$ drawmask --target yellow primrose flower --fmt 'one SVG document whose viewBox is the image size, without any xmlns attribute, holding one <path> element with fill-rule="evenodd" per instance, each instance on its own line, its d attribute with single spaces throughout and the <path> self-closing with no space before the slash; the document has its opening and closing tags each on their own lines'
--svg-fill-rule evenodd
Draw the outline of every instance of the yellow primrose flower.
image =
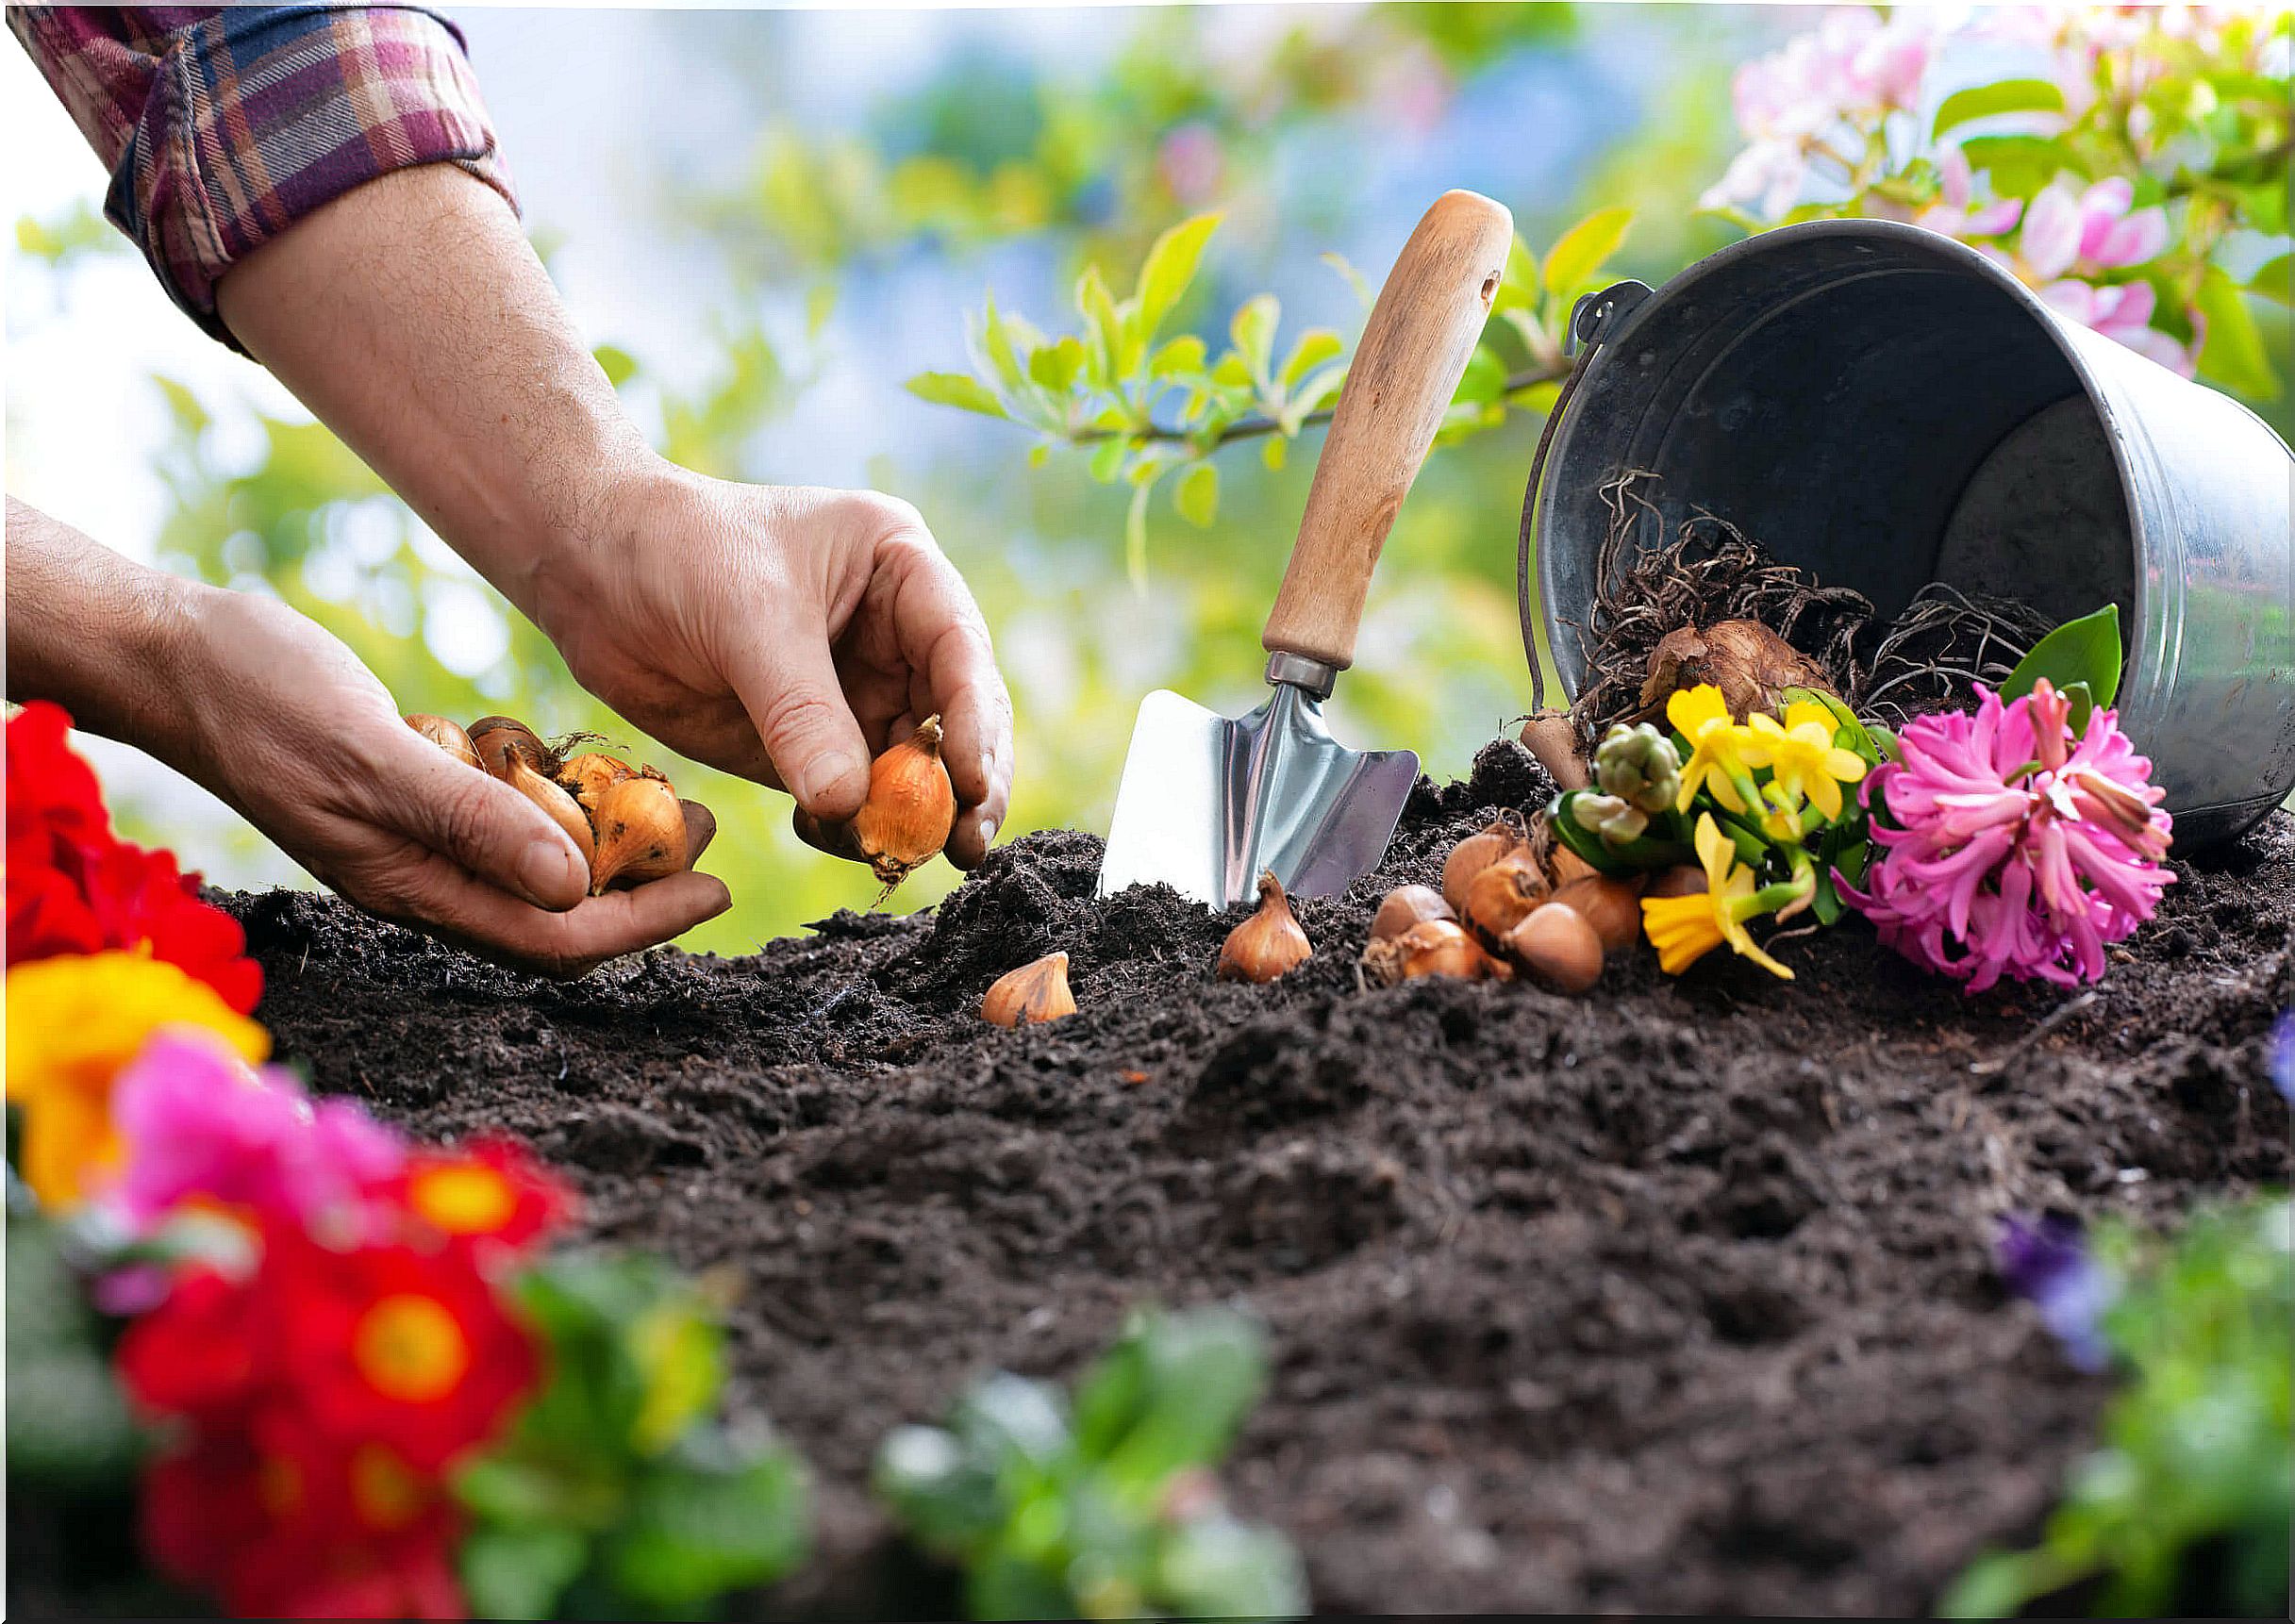
<svg viewBox="0 0 2295 1624">
<path fill-rule="evenodd" d="M 1735 951 L 1783 979 L 1793 980 L 1793 972 L 1771 958 L 1754 942 L 1744 924 L 1757 886 L 1752 870 L 1735 862 L 1735 847 L 1708 813 L 1701 814 L 1695 831 L 1695 847 L 1707 882 L 1707 891 L 1685 897 L 1645 898 L 1641 902 L 1646 935 L 1659 953 L 1664 972 L 1678 975 L 1725 940 Z"/>
<path fill-rule="evenodd" d="M 1757 713 L 1751 716 L 1745 758 L 1751 766 L 1770 768 L 1773 781 L 1796 803 L 1804 797 L 1816 805 L 1829 822 L 1839 820 L 1844 805 L 1840 786 L 1861 781 L 1868 766 L 1861 756 L 1835 744 L 1836 719 L 1821 704 L 1803 700 L 1788 706 L 1782 725 L 1776 719 Z"/>
<path fill-rule="evenodd" d="M 1721 690 L 1708 683 L 1671 693 L 1667 703 L 1667 720 L 1691 745 L 1691 754 L 1681 770 L 1676 810 L 1687 812 L 1700 787 L 1710 781 L 1715 800 L 1725 809 L 1739 814 L 1747 808 L 1733 780 L 1751 771 L 1742 750 L 1752 736 L 1747 728 L 1733 721 Z"/>
<path fill-rule="evenodd" d="M 6 975 L 6 1098 L 24 1111 L 21 1172 L 36 1196 L 50 1208 L 67 1207 L 90 1193 L 97 1176 L 117 1165 L 122 1150 L 108 1108 L 113 1081 L 159 1028 L 187 1024 L 213 1032 L 251 1064 L 268 1056 L 270 1040 L 261 1026 L 235 1012 L 212 988 L 174 965 L 133 951 L 47 958 L 11 968 Z"/>
</svg>

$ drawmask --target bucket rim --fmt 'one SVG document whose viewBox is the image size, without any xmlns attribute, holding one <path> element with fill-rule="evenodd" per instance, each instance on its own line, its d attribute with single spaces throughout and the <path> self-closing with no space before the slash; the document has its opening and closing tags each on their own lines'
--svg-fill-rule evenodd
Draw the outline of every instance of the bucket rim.
<svg viewBox="0 0 2295 1624">
<path fill-rule="evenodd" d="M 2010 297 L 2040 327 L 2069 365 L 2104 432 L 2130 532 L 2131 566 L 2137 566 L 2152 548 L 2180 543 L 2178 538 L 2150 534 L 2111 387 L 2072 339 L 2064 319 L 2006 267 L 1956 238 L 1911 223 L 1867 218 L 1807 221 L 1762 231 L 1724 246 L 1684 267 L 1624 310 L 1614 332 L 1603 333 L 1582 359 L 1582 378 L 1603 365 L 1605 352 L 1626 340 L 1661 307 L 1703 280 L 1736 265 L 1805 241 L 1831 239 L 1888 242 L 1936 256 L 1947 269 L 1970 272 Z M 1539 500 L 1554 464 L 1534 468 L 1520 528 L 1522 540 L 1535 545 L 1539 623 L 1563 695 L 1574 703 L 1575 688 L 1563 665 L 1551 576 L 1550 523 Z M 2125 691 L 2151 627 L 2154 610 L 2144 568 L 2132 567 L 2132 597 L 2122 641 L 2129 655 L 2121 685 Z M 2185 384 L 2189 380 L 2130 349 L 2125 354 Z M 1571 426 L 1555 423 L 1553 450 L 1557 463 Z M 1568 396 L 1556 405 L 1556 418 L 1566 415 L 1572 402 Z M 1538 682 L 1533 641 L 1533 680 Z M 1518 572 L 1528 558 L 1518 557 Z"/>
</svg>

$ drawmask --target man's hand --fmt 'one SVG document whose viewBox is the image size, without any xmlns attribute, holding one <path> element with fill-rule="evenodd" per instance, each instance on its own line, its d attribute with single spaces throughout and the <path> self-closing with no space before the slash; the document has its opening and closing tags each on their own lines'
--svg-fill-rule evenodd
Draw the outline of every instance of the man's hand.
<svg viewBox="0 0 2295 1624">
<path fill-rule="evenodd" d="M 667 939 L 725 910 L 730 901 L 721 881 L 690 871 L 598 899 L 587 899 L 588 869 L 567 836 L 523 794 L 436 748 L 407 726 L 388 692 L 341 642 L 277 600 L 208 588 L 127 562 L 70 527 L 11 498 L 7 502 L 8 685 L 11 695 L 56 699 L 85 727 L 143 748 L 221 796 L 319 878 L 357 903 L 504 962 L 559 975 L 575 975 L 607 958 Z"/>
<path fill-rule="evenodd" d="M 318 209 L 240 263 L 217 285 L 222 312 L 240 340 L 559 646 L 576 678 L 632 722 L 691 758 L 792 791 L 803 809 L 828 822 L 851 816 L 866 794 L 868 756 L 937 710 L 948 733 L 944 756 L 962 807 L 947 853 L 960 868 L 976 863 L 1005 815 L 1013 763 L 1008 703 L 973 601 L 912 507 L 873 493 L 728 484 L 684 472 L 653 455 L 581 340 L 502 197 L 451 165 L 429 165 L 377 179 Z"/>
<path fill-rule="evenodd" d="M 606 959 L 670 938 L 726 910 L 731 901 L 722 881 L 689 870 L 633 889 L 588 898 L 589 868 L 563 831 L 516 789 L 441 751 L 407 726 L 389 693 L 341 641 L 284 604 L 256 595 L 190 588 L 175 639 L 184 717 L 162 753 L 232 805 L 324 883 L 362 907 L 505 963 L 558 976 L 576 976 Z"/>
<path fill-rule="evenodd" d="M 540 572 L 536 615 L 582 685 L 665 745 L 720 770 L 789 789 L 805 810 L 827 822 L 851 818 L 866 797 L 871 759 L 932 714 L 943 718 L 943 755 L 961 807 L 946 853 L 959 869 L 977 864 L 1006 814 L 1012 770 L 1011 708 L 982 619 L 964 585 L 911 506 L 870 492 L 732 485 L 661 465 L 651 476 L 628 481 L 604 509 L 598 530 Z"/>
</svg>

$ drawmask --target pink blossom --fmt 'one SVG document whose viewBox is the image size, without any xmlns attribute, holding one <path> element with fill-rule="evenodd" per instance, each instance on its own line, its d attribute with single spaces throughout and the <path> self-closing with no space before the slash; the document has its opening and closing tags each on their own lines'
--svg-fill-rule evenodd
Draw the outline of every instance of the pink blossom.
<svg viewBox="0 0 2295 1624">
<path fill-rule="evenodd" d="M 2098 707 L 2077 737 L 2068 726 L 2069 701 L 2044 681 L 2007 706 L 1981 685 L 1977 710 L 1917 717 L 1899 736 L 1899 760 L 1875 768 L 1863 789 L 1876 852 L 1861 892 L 1836 875 L 1842 895 L 1875 924 L 1883 941 L 1922 966 L 1985 991 L 2004 974 L 2071 985 L 2102 977 L 2105 950 L 2150 918 L 2172 874 L 2159 864 L 2170 841 L 2171 819 L 2158 804 L 2165 793 L 2149 783 L 2150 764 L 2118 728 L 2115 712 Z"/>
<path fill-rule="evenodd" d="M 2193 350 L 2150 324 L 2156 307 L 2156 293 L 2149 281 L 2100 286 L 2067 278 L 2038 289 L 2038 297 L 2062 315 L 2124 345 L 2189 378 L 2195 372 Z"/>
<path fill-rule="evenodd" d="M 1196 206 L 1215 196 L 1224 173 L 1224 161 L 1215 131 L 1200 122 L 1181 124 L 1165 135 L 1156 160 L 1162 179 L 1175 200 L 1184 206 Z"/>
<path fill-rule="evenodd" d="M 1738 125 L 1750 143 L 1704 200 L 1707 207 L 1756 203 L 1768 214 L 1781 213 L 1797 199 L 1813 157 L 1836 152 L 1827 142 L 1840 136 L 1853 150 L 1864 141 L 1850 125 L 1914 109 L 1939 37 L 1935 23 L 1912 10 L 1886 20 L 1869 7 L 1843 7 L 1828 10 L 1817 29 L 1740 68 L 1733 82 L 1733 103 Z"/>
<path fill-rule="evenodd" d="M 352 1102 L 309 1100 L 292 1074 L 281 1068 L 252 1069 L 209 1041 L 190 1033 L 158 1034 L 122 1075 L 113 1094 L 113 1117 L 126 1149 L 123 1168 L 109 1194 L 114 1207 L 136 1234 L 147 1233 L 190 1201 L 248 1212 L 304 1227 L 355 1218 L 362 1199 L 397 1173 L 405 1156 L 401 1139 Z"/>
<path fill-rule="evenodd" d="M 2024 274 L 2037 285 L 2066 275 L 2077 267 L 2091 272 L 2143 264 L 2165 251 L 2172 238 L 2165 209 L 2155 206 L 2131 213 L 2134 187 L 2125 177 L 2116 176 L 2098 182 L 2078 194 L 2061 178 L 2042 190 L 2025 212 L 2019 249 Z"/>
<path fill-rule="evenodd" d="M 1939 200 L 1916 217 L 1915 224 L 1963 240 L 1999 237 L 2015 228 L 2022 215 L 2023 202 L 2014 198 L 1977 202 L 1975 179 L 1964 149 L 1956 145 L 1945 148 L 1938 158 Z"/>
</svg>

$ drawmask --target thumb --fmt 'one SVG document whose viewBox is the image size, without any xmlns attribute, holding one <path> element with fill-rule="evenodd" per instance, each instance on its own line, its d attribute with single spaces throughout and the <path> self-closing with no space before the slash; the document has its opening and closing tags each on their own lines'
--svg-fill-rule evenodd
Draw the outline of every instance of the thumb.
<svg viewBox="0 0 2295 1624">
<path fill-rule="evenodd" d="M 390 804 L 376 804 L 376 821 L 385 821 L 479 878 L 543 908 L 557 912 L 574 907 L 589 893 L 590 867 L 567 832 L 519 789 L 454 757 L 401 724 L 387 749 L 384 770 L 373 782 L 393 787 Z"/>
<path fill-rule="evenodd" d="M 796 634 L 772 648 L 755 644 L 734 673 L 734 687 L 776 771 L 803 809 L 824 821 L 838 821 L 854 816 L 868 797 L 869 754 L 860 728 L 844 698 L 829 648 L 816 631 Z"/>
</svg>

